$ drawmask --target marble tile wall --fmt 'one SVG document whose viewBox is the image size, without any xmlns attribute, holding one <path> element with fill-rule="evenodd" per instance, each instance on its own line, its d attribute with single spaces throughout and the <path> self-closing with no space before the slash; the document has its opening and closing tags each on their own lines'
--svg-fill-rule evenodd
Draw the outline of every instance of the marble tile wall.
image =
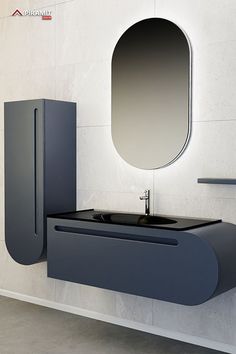
<svg viewBox="0 0 236 354">
<path fill-rule="evenodd" d="M 46 98 L 76 101 L 78 105 L 77 135 L 78 139 L 78 208 L 99 208 L 132 211 L 142 211 L 143 205 L 137 197 L 147 188 L 152 189 L 152 208 L 154 212 L 192 216 L 222 218 L 227 221 L 236 223 L 236 186 L 198 185 L 197 177 L 236 177 L 236 171 L 236 60 L 236 4 L 235 0 L 97 0 L 90 2 L 83 0 L 21 0 L 21 8 L 46 8 L 52 11 L 53 21 L 42 21 L 38 18 L 13 18 L 9 16 L 20 3 L 13 0 L 2 0 L 0 4 L 0 194 L 0 270 L 0 288 L 38 297 L 162 328 L 236 346 L 236 290 L 231 291 L 199 306 L 187 307 L 167 303 L 47 278 L 46 263 L 26 267 L 16 264 L 7 253 L 4 242 L 3 107 L 3 101 L 38 98 Z M 153 171 L 140 170 L 129 165 L 120 158 L 112 143 L 111 134 L 111 58 L 113 49 L 119 37 L 131 25 L 139 20 L 154 16 L 163 17 L 175 22 L 187 33 L 192 45 L 193 62 L 192 71 L 192 135 L 189 146 L 182 157 L 171 166 Z"/>
</svg>

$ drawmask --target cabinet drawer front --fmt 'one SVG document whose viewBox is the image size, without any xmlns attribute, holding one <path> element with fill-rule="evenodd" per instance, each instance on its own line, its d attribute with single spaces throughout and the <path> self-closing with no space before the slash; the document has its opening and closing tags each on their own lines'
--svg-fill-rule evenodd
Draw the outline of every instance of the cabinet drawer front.
<svg viewBox="0 0 236 354">
<path fill-rule="evenodd" d="M 201 242 L 194 244 L 194 252 L 189 252 L 189 243 L 182 242 L 177 245 L 149 242 L 127 239 L 121 234 L 117 237 L 109 237 L 108 233 L 103 235 L 93 230 L 87 230 L 83 233 L 80 225 L 75 233 L 76 228 L 67 228 L 55 223 L 48 222 L 48 276 L 55 278 L 137 295 L 184 304 L 194 304 L 214 291 L 217 283 L 217 270 L 213 259 L 209 258 L 209 251 L 203 247 Z M 210 266 L 208 270 L 204 269 L 204 258 L 210 259 Z M 201 260 L 199 260 L 199 254 L 201 254 Z"/>
</svg>

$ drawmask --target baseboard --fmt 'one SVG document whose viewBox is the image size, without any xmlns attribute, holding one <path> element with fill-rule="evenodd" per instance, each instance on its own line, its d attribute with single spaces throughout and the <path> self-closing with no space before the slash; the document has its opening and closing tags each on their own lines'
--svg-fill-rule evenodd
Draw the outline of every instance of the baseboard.
<svg viewBox="0 0 236 354">
<path fill-rule="evenodd" d="M 236 354 L 236 347 L 226 344 L 215 341 L 210 340 L 203 338 L 193 336 L 182 333 L 171 331 L 154 326 L 144 324 L 120 318 L 113 316 L 103 314 L 72 306 L 40 298 L 6 290 L 4 289 L 0 289 L 0 295 L 19 300 L 42 306 L 66 312 L 109 323 L 133 329 L 153 334 L 196 345 L 232 354 Z"/>
</svg>

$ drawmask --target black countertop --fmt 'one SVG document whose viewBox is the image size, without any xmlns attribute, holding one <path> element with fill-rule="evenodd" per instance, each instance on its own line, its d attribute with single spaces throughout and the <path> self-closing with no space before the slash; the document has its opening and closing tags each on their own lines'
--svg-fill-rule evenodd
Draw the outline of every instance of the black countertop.
<svg viewBox="0 0 236 354">
<path fill-rule="evenodd" d="M 147 219 L 147 216 L 141 214 L 102 210 L 89 209 L 87 210 L 82 210 L 70 212 L 59 214 L 48 215 L 48 217 L 52 218 L 74 220 L 108 224 L 125 225 L 153 228 L 157 228 L 173 230 L 187 230 L 200 227 L 222 222 L 220 219 L 202 219 L 190 217 L 184 217 L 165 215 L 150 215 Z M 159 220 L 158 224 L 157 224 L 151 220 Z M 146 224 L 146 219 L 150 221 Z M 164 222 L 162 225 L 162 219 Z M 170 223 L 167 221 L 170 220 Z"/>
</svg>

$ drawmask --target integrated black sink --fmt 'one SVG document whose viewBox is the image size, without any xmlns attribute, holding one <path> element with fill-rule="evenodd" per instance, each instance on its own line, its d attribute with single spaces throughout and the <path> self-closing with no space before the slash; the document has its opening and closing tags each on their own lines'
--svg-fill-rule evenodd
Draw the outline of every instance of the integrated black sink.
<svg viewBox="0 0 236 354">
<path fill-rule="evenodd" d="M 173 230 L 187 230 L 191 229 L 221 222 L 221 220 L 213 219 L 203 219 L 184 217 L 180 217 L 164 215 L 144 215 L 133 213 L 128 213 L 112 211 L 98 210 L 90 209 L 88 210 L 84 210 L 61 214 L 52 215 L 53 217 L 57 217 L 63 219 L 77 220 L 86 221 L 90 221 L 98 223 L 112 224 L 116 225 L 133 226 L 153 228 L 159 228 Z"/>
<path fill-rule="evenodd" d="M 173 224 L 177 223 L 177 221 L 172 219 L 160 216 L 144 215 L 133 214 L 119 213 L 99 213 L 92 216 L 96 220 L 107 223 L 121 224 L 132 225 L 164 225 Z"/>
</svg>

